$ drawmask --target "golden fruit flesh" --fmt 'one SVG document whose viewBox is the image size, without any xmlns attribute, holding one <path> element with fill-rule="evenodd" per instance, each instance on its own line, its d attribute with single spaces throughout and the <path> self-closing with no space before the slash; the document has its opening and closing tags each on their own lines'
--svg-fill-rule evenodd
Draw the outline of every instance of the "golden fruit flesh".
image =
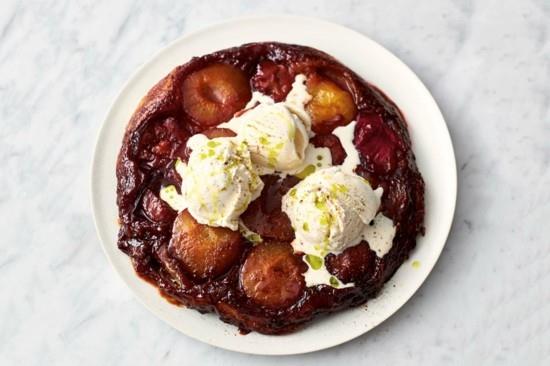
<svg viewBox="0 0 550 366">
<path fill-rule="evenodd" d="M 330 133 L 335 127 L 346 125 L 354 119 L 357 112 L 353 99 L 349 93 L 341 88 L 335 83 L 327 79 L 314 74 L 307 80 L 307 90 L 312 96 L 312 100 L 307 104 L 306 108 L 312 119 L 312 128 L 314 132 L 324 134 Z"/>
</svg>

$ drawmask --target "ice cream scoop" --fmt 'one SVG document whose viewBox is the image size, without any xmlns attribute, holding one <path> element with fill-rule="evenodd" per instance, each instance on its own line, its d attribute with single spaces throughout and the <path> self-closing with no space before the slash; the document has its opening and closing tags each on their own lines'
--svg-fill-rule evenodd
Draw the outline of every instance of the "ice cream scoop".
<svg viewBox="0 0 550 366">
<path fill-rule="evenodd" d="M 248 104 L 247 108 L 243 113 L 233 118 L 229 122 L 219 125 L 218 127 L 231 129 L 237 134 L 237 138 L 247 143 L 250 149 L 253 162 L 265 170 L 269 170 L 281 172 L 293 172 L 303 165 L 306 149 L 309 143 L 310 127 L 311 123 L 308 115 L 304 107 L 311 97 L 307 92 L 304 84 L 306 76 L 298 75 L 289 94 L 284 102 L 276 103 L 270 98 L 255 92 L 252 99 Z"/>
<path fill-rule="evenodd" d="M 182 178 L 181 196 L 175 192 L 175 187 L 171 186 L 164 187 L 160 193 L 161 197 L 179 212 L 186 208 L 199 223 L 211 226 L 226 227 L 234 230 L 238 229 L 239 216 L 245 211 L 251 201 L 259 196 L 263 187 L 263 183 L 252 163 L 250 153 L 246 142 L 228 138 L 219 138 L 209 139 L 200 133 L 190 138 L 187 145 L 192 151 L 187 165 L 181 163 L 176 167 Z"/>
<path fill-rule="evenodd" d="M 282 209 L 288 216 L 294 228 L 296 237 L 293 246 L 296 251 L 323 257 L 330 253 L 339 254 L 349 247 L 358 244 L 363 238 L 365 227 L 374 219 L 380 205 L 381 189 L 373 190 L 369 183 L 358 175 L 345 172 L 341 167 L 337 166 L 318 171 L 308 176 L 293 188 L 282 198 Z"/>
<path fill-rule="evenodd" d="M 381 188 L 374 190 L 367 180 L 351 172 L 344 166 L 335 166 L 316 171 L 308 176 L 290 190 L 282 199 L 282 209 L 288 216 L 294 229 L 296 239 L 291 243 L 295 251 L 304 253 L 303 259 L 309 267 L 304 276 L 307 286 L 328 285 L 339 288 L 353 286 L 353 283 L 343 283 L 329 272 L 325 264 L 325 257 L 330 253 L 337 255 L 366 239 L 371 249 L 380 257 L 384 256 L 391 248 L 395 232 L 395 227 L 392 220 L 379 213 L 380 201 L 383 192 Z"/>
</svg>

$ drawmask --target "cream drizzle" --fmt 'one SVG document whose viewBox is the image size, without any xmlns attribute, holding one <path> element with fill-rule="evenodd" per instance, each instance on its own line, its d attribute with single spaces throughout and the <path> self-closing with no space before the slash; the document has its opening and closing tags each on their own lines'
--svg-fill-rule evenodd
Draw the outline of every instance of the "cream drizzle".
<svg viewBox="0 0 550 366">
<path fill-rule="evenodd" d="M 341 288 L 354 287 L 355 284 L 352 282 L 348 283 L 344 283 L 335 276 L 330 273 L 326 267 L 323 258 L 323 263 L 320 268 L 314 269 L 304 258 L 304 262 L 308 265 L 308 270 L 303 274 L 305 282 L 307 287 L 310 287 L 318 285 L 328 285 L 337 288 Z"/>
<path fill-rule="evenodd" d="M 356 127 L 356 121 L 351 121 L 348 125 L 339 127 L 333 130 L 333 134 L 338 137 L 343 148 L 347 155 L 342 165 L 342 169 L 350 173 L 354 173 L 356 166 L 360 164 L 360 160 L 358 152 L 354 144 L 353 143 L 355 127 Z"/>
<path fill-rule="evenodd" d="M 380 213 L 374 217 L 372 225 L 367 225 L 363 234 L 364 239 L 369 243 L 369 246 L 376 254 L 380 258 L 387 254 L 391 248 L 393 243 L 393 238 L 395 237 L 396 229 L 391 219 Z"/>
</svg>

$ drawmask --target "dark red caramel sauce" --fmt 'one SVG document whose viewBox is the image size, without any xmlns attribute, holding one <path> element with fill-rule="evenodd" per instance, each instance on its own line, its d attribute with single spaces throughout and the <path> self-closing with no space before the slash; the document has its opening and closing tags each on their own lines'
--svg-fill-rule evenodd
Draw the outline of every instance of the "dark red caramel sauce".
<svg viewBox="0 0 550 366">
<path fill-rule="evenodd" d="M 142 100 L 128 124 L 117 162 L 117 201 L 121 225 L 117 246 L 130 257 L 137 273 L 158 288 L 171 302 L 206 312 L 216 312 L 223 321 L 236 325 L 242 332 L 255 331 L 268 334 L 288 333 L 321 314 L 360 305 L 375 296 L 415 247 L 417 235 L 423 233 L 424 203 L 424 184 L 416 166 L 405 121 L 395 104 L 375 88 L 327 54 L 307 47 L 274 43 L 257 43 L 224 50 L 196 58 L 174 70 L 154 86 Z M 177 158 L 187 161 L 186 141 L 191 135 L 204 132 L 210 137 L 229 136 L 232 132 L 214 127 L 243 109 L 253 91 L 260 91 L 279 101 L 284 100 L 296 75 L 305 74 L 312 91 L 324 88 L 331 96 L 329 102 L 339 104 L 334 109 L 321 97 L 307 109 L 315 116 L 313 123 L 317 135 L 310 141 L 316 146 L 326 146 L 332 151 L 333 164 L 340 165 L 347 156 L 338 139 L 331 133 L 333 128 L 349 123 L 351 114 L 357 122 L 354 143 L 359 152 L 361 163 L 355 170 L 375 187 L 384 187 L 381 211 L 393 220 L 397 228 L 392 250 L 381 259 L 363 242 L 337 256 L 330 254 L 326 260 L 328 270 L 343 281 L 355 281 L 356 287 L 337 289 L 327 286 L 306 287 L 301 274 L 307 269 L 298 252 L 294 254 L 290 245 L 294 235 L 288 218 L 281 210 L 281 197 L 298 181 L 295 177 L 262 176 L 265 186 L 260 197 L 252 203 L 242 217 L 247 226 L 265 237 L 265 243 L 254 246 L 243 237 L 226 229 L 206 230 L 185 212 L 180 215 L 159 198 L 160 186 L 167 184 L 181 185 L 181 179 L 175 171 L 174 163 Z M 176 219 L 177 227 L 184 231 L 173 236 L 172 231 Z"/>
</svg>

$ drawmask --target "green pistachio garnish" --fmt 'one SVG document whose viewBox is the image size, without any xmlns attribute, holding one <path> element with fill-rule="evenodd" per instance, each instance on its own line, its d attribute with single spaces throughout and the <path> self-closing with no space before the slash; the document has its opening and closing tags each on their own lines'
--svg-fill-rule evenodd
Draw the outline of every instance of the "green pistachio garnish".
<svg viewBox="0 0 550 366">
<path fill-rule="evenodd" d="M 303 170 L 295 175 L 296 177 L 300 179 L 304 179 L 311 174 L 315 172 L 316 168 L 314 165 L 310 164 L 311 165 L 306 166 Z"/>
<path fill-rule="evenodd" d="M 310 265 L 312 269 L 317 270 L 321 268 L 323 264 L 323 259 L 317 256 L 309 254 L 307 254 L 305 258 L 306 262 Z"/>
<path fill-rule="evenodd" d="M 263 145 L 268 145 L 269 143 L 269 141 L 267 137 L 265 136 L 260 136 L 259 139 L 260 144 Z"/>
</svg>

